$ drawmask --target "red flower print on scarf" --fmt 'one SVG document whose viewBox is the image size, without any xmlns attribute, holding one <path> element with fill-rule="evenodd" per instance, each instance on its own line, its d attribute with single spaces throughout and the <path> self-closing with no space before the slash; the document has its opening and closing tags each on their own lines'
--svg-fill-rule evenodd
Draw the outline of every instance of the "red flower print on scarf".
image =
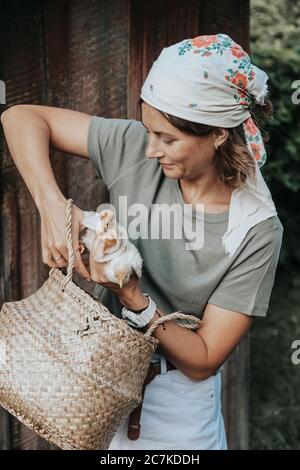
<svg viewBox="0 0 300 470">
<path fill-rule="evenodd" d="M 246 55 L 244 51 L 236 48 L 232 48 L 231 51 L 233 56 L 234 56 L 239 59 L 245 56 Z"/>
<path fill-rule="evenodd" d="M 255 73 L 253 70 L 251 70 L 249 76 L 248 77 L 249 81 L 253 80 L 254 79 L 256 74 Z"/>
<path fill-rule="evenodd" d="M 260 153 L 260 146 L 258 144 L 254 143 L 250 143 L 250 144 L 255 160 L 259 161 L 261 156 Z"/>
<path fill-rule="evenodd" d="M 245 126 L 248 134 L 252 135 L 256 135 L 257 133 L 257 128 L 253 120 L 251 119 L 247 119 L 245 123 Z"/>
<path fill-rule="evenodd" d="M 217 36 L 215 35 L 202 35 L 204 36 L 199 36 L 192 39 L 192 46 L 195 47 L 207 47 L 211 45 L 212 43 L 217 42 Z"/>
<path fill-rule="evenodd" d="M 248 82 L 247 78 L 243 73 L 237 72 L 232 76 L 230 77 L 230 81 L 240 88 L 246 89 L 248 84 Z M 226 78 L 228 78 L 227 76 Z"/>
</svg>

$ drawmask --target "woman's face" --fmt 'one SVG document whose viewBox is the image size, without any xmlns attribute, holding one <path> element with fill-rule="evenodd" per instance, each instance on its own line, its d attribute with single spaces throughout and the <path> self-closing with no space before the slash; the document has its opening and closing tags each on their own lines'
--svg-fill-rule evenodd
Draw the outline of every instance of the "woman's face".
<svg viewBox="0 0 300 470">
<path fill-rule="evenodd" d="M 216 136 L 213 132 L 206 136 L 195 136 L 186 134 L 176 128 L 171 124 L 167 120 L 158 110 L 147 103 L 142 102 L 142 122 L 147 129 L 148 137 L 148 143 L 145 154 L 147 158 L 158 158 L 160 164 L 162 165 L 165 175 L 171 178 L 182 179 L 191 179 L 200 177 L 201 175 L 214 172 L 214 168 L 213 161 L 215 152 L 214 143 L 218 141 Z"/>
</svg>

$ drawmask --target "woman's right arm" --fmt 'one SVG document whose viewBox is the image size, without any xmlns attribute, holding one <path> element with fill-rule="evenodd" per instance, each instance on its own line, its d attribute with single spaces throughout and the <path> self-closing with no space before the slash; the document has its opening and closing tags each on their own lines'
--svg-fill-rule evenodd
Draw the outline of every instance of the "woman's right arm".
<svg viewBox="0 0 300 470">
<path fill-rule="evenodd" d="M 87 158 L 88 154 L 87 145 L 87 136 L 91 116 L 87 114 L 62 108 L 34 105 L 15 105 L 2 113 L 1 119 L 7 144 L 13 159 L 38 208 L 41 218 L 41 237 L 43 262 L 52 267 L 63 267 L 67 265 L 68 256 L 65 232 L 66 205 L 67 201 L 57 185 L 51 166 L 49 156 L 49 147 L 67 153 Z M 75 261 L 75 270 L 85 278 L 90 278 L 90 274 L 87 270 L 82 261 L 80 254 L 77 250 L 79 243 L 79 234 L 81 227 L 82 211 L 73 204 L 74 210 L 72 218 L 74 222 L 72 226 Z M 51 257 L 62 255 L 63 259 L 54 262 Z"/>
</svg>

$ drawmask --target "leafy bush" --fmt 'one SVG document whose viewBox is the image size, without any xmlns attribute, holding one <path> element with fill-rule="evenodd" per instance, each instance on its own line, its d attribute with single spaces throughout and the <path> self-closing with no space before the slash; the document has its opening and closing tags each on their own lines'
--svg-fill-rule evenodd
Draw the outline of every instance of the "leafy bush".
<svg viewBox="0 0 300 470">
<path fill-rule="evenodd" d="M 272 2 L 265 2 L 261 0 L 251 0 L 251 51 L 252 61 L 259 67 L 266 71 L 270 77 L 269 82 L 270 98 L 274 107 L 274 116 L 266 121 L 266 128 L 270 135 L 270 141 L 267 145 L 268 159 L 262 171 L 270 187 L 281 220 L 285 229 L 283 245 L 280 261 L 287 269 L 295 265 L 300 266 L 300 246 L 298 242 L 300 233 L 300 191 L 300 103 L 292 103 L 292 96 L 300 102 L 300 3 L 287 0 L 272 0 Z M 292 87 L 298 79 L 298 91 Z"/>
<path fill-rule="evenodd" d="M 253 63 L 267 72 L 270 78 L 269 82 L 270 98 L 274 107 L 274 116 L 266 121 L 265 127 L 270 137 L 267 146 L 268 159 L 262 171 L 271 191 L 281 221 L 284 227 L 283 243 L 267 319 L 256 319 L 250 332 L 251 346 L 250 375 L 251 379 L 250 408 L 250 449 L 300 449 L 300 402 L 299 398 L 300 380 L 300 366 L 293 365 L 291 361 L 291 344 L 296 339 L 300 339 L 300 240 L 300 108 L 300 78 L 300 1 L 276 0 L 266 3 L 262 0 L 251 0 L 251 55 Z M 297 86 L 299 80 L 298 90 L 292 86 Z"/>
</svg>

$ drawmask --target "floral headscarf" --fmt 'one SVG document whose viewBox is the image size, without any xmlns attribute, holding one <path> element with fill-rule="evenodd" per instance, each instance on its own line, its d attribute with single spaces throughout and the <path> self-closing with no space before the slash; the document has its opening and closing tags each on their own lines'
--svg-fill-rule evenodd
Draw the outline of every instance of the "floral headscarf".
<svg viewBox="0 0 300 470">
<path fill-rule="evenodd" d="M 162 50 L 158 58 L 154 62 L 141 90 L 141 99 L 159 110 L 187 120 L 224 128 L 231 128 L 242 124 L 247 145 L 256 163 L 256 185 L 248 179 L 243 185 L 233 191 L 229 211 L 228 228 L 222 239 L 226 251 L 231 257 L 239 246 L 249 229 L 258 222 L 277 214 L 270 192 L 260 172 L 260 167 L 266 162 L 266 151 L 260 131 L 251 117 L 250 112 L 254 102 L 263 105 L 268 89 L 267 85 L 268 75 L 252 63 L 248 54 L 227 35 L 221 34 L 199 36 L 192 39 L 185 39 Z"/>
</svg>

